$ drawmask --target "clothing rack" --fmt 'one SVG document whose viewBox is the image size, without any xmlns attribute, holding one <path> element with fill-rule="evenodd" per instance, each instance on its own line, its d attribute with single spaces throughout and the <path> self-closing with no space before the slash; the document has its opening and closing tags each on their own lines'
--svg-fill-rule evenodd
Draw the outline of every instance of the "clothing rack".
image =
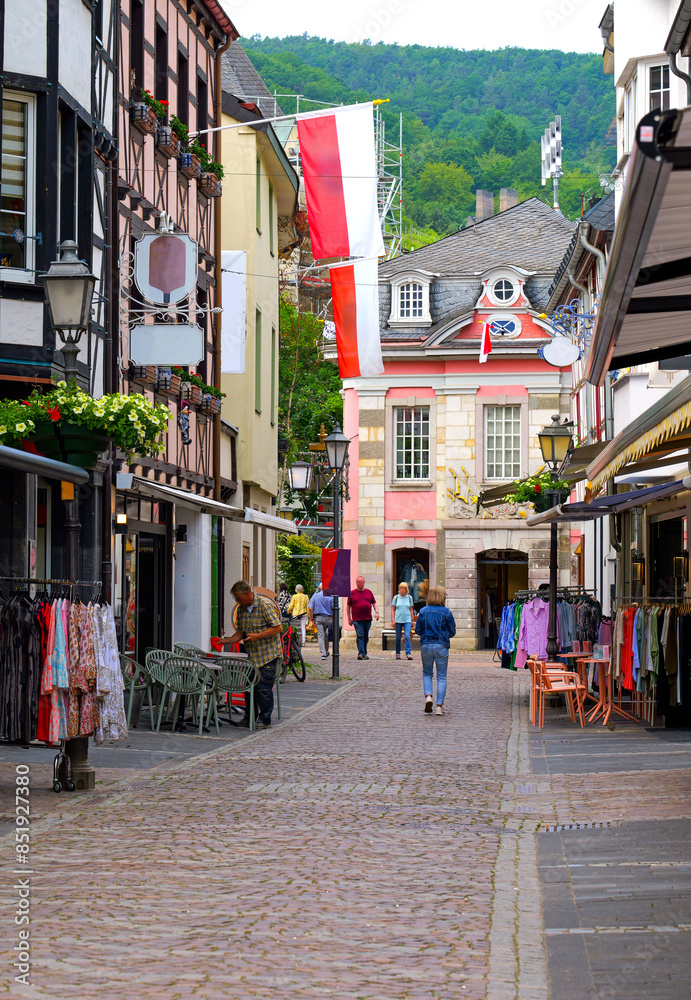
<svg viewBox="0 0 691 1000">
<path fill-rule="evenodd" d="M 681 603 L 685 603 L 688 599 L 681 595 L 677 596 L 651 597 L 637 597 L 628 595 L 612 598 L 612 603 L 622 603 L 639 604 L 646 603 L 657 604 L 667 602 L 671 602 L 676 604 Z"/>
<path fill-rule="evenodd" d="M 596 591 L 578 587 L 566 586 L 557 588 L 557 595 L 566 595 L 572 597 L 593 595 Z M 540 588 L 526 589 L 516 591 L 513 599 L 524 599 L 539 596 L 543 597 L 548 596 L 548 587 L 544 586 Z"/>
<path fill-rule="evenodd" d="M 5 577 L 0 577 L 0 583 L 11 583 L 15 585 L 33 585 L 41 587 L 55 587 L 70 588 L 70 600 L 74 589 L 91 588 L 96 591 L 96 601 L 100 599 L 102 585 L 102 581 L 75 581 L 67 579 L 47 578 Z"/>
</svg>

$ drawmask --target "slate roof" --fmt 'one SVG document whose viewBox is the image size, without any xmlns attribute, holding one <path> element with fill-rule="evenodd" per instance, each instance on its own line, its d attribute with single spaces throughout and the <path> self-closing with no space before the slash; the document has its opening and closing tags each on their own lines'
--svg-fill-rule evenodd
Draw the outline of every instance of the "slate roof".
<svg viewBox="0 0 691 1000">
<path fill-rule="evenodd" d="M 232 41 L 222 57 L 221 75 L 223 91 L 240 98 L 253 101 L 260 109 L 264 117 L 284 114 L 262 78 L 238 41 Z"/>
<path fill-rule="evenodd" d="M 615 218 L 615 202 L 614 193 L 610 193 L 599 200 L 583 217 L 587 221 L 594 230 L 610 232 L 614 230 Z"/>
<path fill-rule="evenodd" d="M 514 265 L 550 278 L 550 282 L 564 255 L 574 233 L 575 225 L 538 199 L 533 197 L 499 214 L 444 238 L 430 245 L 397 257 L 380 265 L 379 271 L 380 279 L 386 280 L 401 272 L 415 267 L 445 275 L 470 275 L 503 265 Z M 527 282 L 526 289 L 530 295 L 530 283 L 537 290 L 535 282 Z"/>
</svg>

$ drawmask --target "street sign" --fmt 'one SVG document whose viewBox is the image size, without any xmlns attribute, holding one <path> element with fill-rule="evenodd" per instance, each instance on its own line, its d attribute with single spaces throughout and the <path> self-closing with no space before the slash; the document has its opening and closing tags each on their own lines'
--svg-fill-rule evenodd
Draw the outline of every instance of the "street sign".
<svg viewBox="0 0 691 1000">
<path fill-rule="evenodd" d="M 198 244 L 189 235 L 157 232 L 144 234 L 137 239 L 134 250 L 134 275 L 137 286 L 144 297 L 154 304 L 164 305 L 177 303 L 189 295 L 195 287 L 197 278 L 197 254 Z"/>
<path fill-rule="evenodd" d="M 135 365 L 179 366 L 197 366 L 204 358 L 204 332 L 199 326 L 190 324 L 139 324 L 132 327 L 130 333 L 130 360 Z"/>
</svg>

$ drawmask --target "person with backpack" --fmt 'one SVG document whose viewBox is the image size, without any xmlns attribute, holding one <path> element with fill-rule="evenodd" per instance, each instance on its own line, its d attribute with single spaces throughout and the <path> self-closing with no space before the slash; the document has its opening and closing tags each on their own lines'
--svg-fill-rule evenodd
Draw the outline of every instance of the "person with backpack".
<svg viewBox="0 0 691 1000">
<path fill-rule="evenodd" d="M 415 621 L 415 615 L 412 598 L 409 592 L 408 584 L 401 582 L 398 588 L 398 593 L 394 596 L 391 606 L 391 621 L 396 633 L 395 637 L 396 659 L 401 660 L 401 638 L 404 638 L 406 656 L 408 660 L 412 660 L 411 635 L 411 628 Z"/>
<path fill-rule="evenodd" d="M 423 671 L 423 689 L 425 697 L 424 712 L 430 714 L 433 710 L 433 676 L 435 663 L 437 676 L 436 708 L 435 714 L 439 716 L 444 715 L 444 708 L 450 640 L 456 633 L 456 625 L 452 614 L 444 605 L 446 594 L 444 587 L 430 587 L 427 599 L 427 604 L 418 615 L 415 630 L 420 637 L 421 655 Z"/>
</svg>

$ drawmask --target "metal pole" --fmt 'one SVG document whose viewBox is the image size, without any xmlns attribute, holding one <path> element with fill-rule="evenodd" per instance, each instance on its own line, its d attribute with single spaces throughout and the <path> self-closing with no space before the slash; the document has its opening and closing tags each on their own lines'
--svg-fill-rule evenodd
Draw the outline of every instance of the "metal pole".
<svg viewBox="0 0 691 1000">
<path fill-rule="evenodd" d="M 333 596 L 333 638 L 332 661 L 332 679 L 338 679 L 340 675 L 340 618 L 339 597 Z M 333 484 L 333 509 L 334 531 L 334 549 L 340 549 L 340 492 L 341 474 L 340 470 L 335 473 Z"/>
<path fill-rule="evenodd" d="M 558 653 L 557 634 L 557 583 L 558 561 L 558 530 L 556 521 L 552 521 L 550 525 L 549 596 L 548 631 L 546 652 L 548 661 L 555 662 Z M 552 506 L 558 504 L 558 492 L 551 492 Z M 552 470 L 552 480 L 556 481 L 556 472 Z"/>
</svg>

